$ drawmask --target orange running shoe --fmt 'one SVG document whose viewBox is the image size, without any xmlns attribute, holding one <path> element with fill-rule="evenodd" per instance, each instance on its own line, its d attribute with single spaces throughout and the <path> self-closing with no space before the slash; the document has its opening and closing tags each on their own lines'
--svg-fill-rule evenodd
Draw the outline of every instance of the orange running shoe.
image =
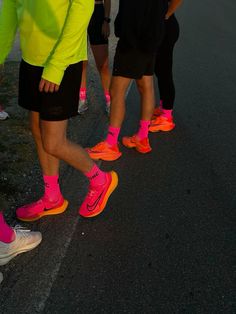
<svg viewBox="0 0 236 314">
<path fill-rule="evenodd" d="M 160 106 L 159 106 L 155 108 L 151 119 L 152 120 L 161 115 L 162 114 L 162 110 Z"/>
<path fill-rule="evenodd" d="M 171 131 L 175 126 L 175 122 L 174 124 L 173 119 L 170 119 L 166 118 L 161 115 L 161 116 L 156 117 L 155 119 L 151 121 L 151 124 L 149 128 L 149 131 L 152 132 L 167 131 Z"/>
<path fill-rule="evenodd" d="M 122 140 L 123 145 L 127 147 L 128 148 L 134 148 L 139 152 L 144 154 L 149 152 L 153 149 L 150 146 L 148 137 L 141 140 L 136 136 L 138 135 L 134 135 L 131 137 L 123 137 Z"/>
<path fill-rule="evenodd" d="M 116 173 L 117 172 L 112 171 L 107 173 L 106 174 L 106 181 L 104 184 L 96 186 L 95 187 L 91 186 L 89 187 L 89 191 L 79 210 L 79 214 L 84 217 L 88 218 L 93 217 L 98 215 L 103 211 L 112 192 L 114 191 L 118 184 L 118 177 Z"/>
<path fill-rule="evenodd" d="M 111 146 L 105 141 L 103 141 L 91 148 L 86 148 L 86 150 L 91 158 L 95 160 L 99 160 L 100 159 L 106 161 L 113 161 L 119 158 L 122 154 L 119 149 L 118 146 L 118 145 Z"/>
</svg>

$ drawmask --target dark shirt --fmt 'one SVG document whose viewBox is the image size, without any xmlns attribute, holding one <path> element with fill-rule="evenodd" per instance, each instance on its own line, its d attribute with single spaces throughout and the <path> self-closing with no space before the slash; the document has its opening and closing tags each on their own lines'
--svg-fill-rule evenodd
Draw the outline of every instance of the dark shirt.
<svg viewBox="0 0 236 314">
<path fill-rule="evenodd" d="M 165 0 L 119 0 L 119 10 L 117 16 L 115 20 L 115 35 L 120 38 L 120 41 L 122 44 L 123 49 L 137 49 L 144 52 L 156 52 L 157 49 L 163 37 L 164 33 L 164 18 L 167 11 L 168 6 L 168 2 Z"/>
</svg>

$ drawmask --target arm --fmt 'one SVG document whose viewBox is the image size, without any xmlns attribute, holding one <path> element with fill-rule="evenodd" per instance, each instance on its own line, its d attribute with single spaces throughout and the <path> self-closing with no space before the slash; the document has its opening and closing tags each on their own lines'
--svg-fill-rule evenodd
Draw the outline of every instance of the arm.
<svg viewBox="0 0 236 314">
<path fill-rule="evenodd" d="M 40 92 L 41 90 L 53 92 L 58 90 L 60 84 L 64 74 L 65 69 L 70 65 L 71 59 L 77 51 L 78 47 L 78 42 L 83 39 L 85 34 L 93 11 L 94 5 L 94 0 L 72 0 L 69 8 L 68 13 L 62 33 L 60 38 L 53 52 L 48 59 L 43 71 L 42 78 L 39 86 Z"/>
<path fill-rule="evenodd" d="M 104 17 L 106 18 L 110 18 L 111 2 L 111 0 L 104 0 Z M 108 22 L 104 20 L 102 28 L 102 33 L 104 37 L 105 38 L 107 39 L 109 37 L 110 33 L 110 26 Z"/>
<path fill-rule="evenodd" d="M 182 4 L 182 0 L 170 0 L 167 13 L 166 14 L 165 19 L 167 19 L 173 14 L 174 14 L 178 7 Z"/>
<path fill-rule="evenodd" d="M 18 23 L 17 20 L 16 5 L 16 1 L 14 0 L 3 0 L 0 12 L 0 64 L 3 64 L 11 49 L 14 41 Z"/>
</svg>

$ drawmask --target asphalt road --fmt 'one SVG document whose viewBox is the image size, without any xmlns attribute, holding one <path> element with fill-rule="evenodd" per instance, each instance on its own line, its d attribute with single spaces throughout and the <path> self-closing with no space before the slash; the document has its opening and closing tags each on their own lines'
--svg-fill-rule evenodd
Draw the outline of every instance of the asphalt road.
<svg viewBox="0 0 236 314">
<path fill-rule="evenodd" d="M 74 170 L 68 167 L 63 175 L 63 192 L 71 202 L 67 213 L 34 224 L 34 228 L 43 231 L 44 240 L 38 249 L 18 257 L 4 269 L 4 280 L 0 287 L 0 299 L 1 313 L 164 313 L 236 313 L 234 284 L 235 276 L 235 239 L 234 224 L 236 201 L 235 195 L 236 185 L 236 133 L 234 121 L 236 116 L 235 98 L 236 43 L 234 31 L 236 27 L 234 16 L 236 4 L 233 0 L 225 2 L 207 0 L 203 2 L 186 1 L 178 13 L 181 30 L 181 37 L 176 48 L 174 67 L 177 93 L 175 115 L 176 129 L 169 133 L 151 134 L 152 154 L 142 155 L 122 147 L 123 157 L 114 163 L 100 163 L 103 170 L 116 169 L 120 178 L 120 183 L 103 214 L 94 219 L 86 220 L 78 217 L 76 212 L 86 192 L 86 181 Z M 87 115 L 72 122 L 74 130 L 78 126 L 78 141 L 85 146 L 94 144 L 104 136 L 107 120 L 104 114 L 99 82 L 93 66 L 91 66 L 91 108 Z M 127 98 L 127 115 L 121 134 L 132 134 L 136 131 L 139 112 L 137 89 L 133 83 Z M 110 50 L 114 53 L 114 37 Z"/>
</svg>

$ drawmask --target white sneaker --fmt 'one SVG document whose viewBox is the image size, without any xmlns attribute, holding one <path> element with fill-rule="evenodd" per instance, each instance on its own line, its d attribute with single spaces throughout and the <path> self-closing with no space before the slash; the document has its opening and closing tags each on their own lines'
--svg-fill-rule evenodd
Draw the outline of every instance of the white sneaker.
<svg viewBox="0 0 236 314">
<path fill-rule="evenodd" d="M 8 117 L 9 119 L 9 117 L 8 113 L 2 110 L 0 110 L 0 120 L 6 120 Z"/>
<path fill-rule="evenodd" d="M 79 100 L 78 111 L 79 114 L 84 114 L 87 109 L 88 109 L 88 105 L 87 100 Z"/>
<path fill-rule="evenodd" d="M 14 241 L 10 243 L 5 243 L 0 241 L 0 266 L 4 265 L 17 255 L 24 252 L 31 250 L 38 246 L 42 240 L 42 236 L 40 232 L 35 232 L 28 230 L 25 229 L 19 226 L 14 227 L 15 236 L 16 236 Z"/>
</svg>

